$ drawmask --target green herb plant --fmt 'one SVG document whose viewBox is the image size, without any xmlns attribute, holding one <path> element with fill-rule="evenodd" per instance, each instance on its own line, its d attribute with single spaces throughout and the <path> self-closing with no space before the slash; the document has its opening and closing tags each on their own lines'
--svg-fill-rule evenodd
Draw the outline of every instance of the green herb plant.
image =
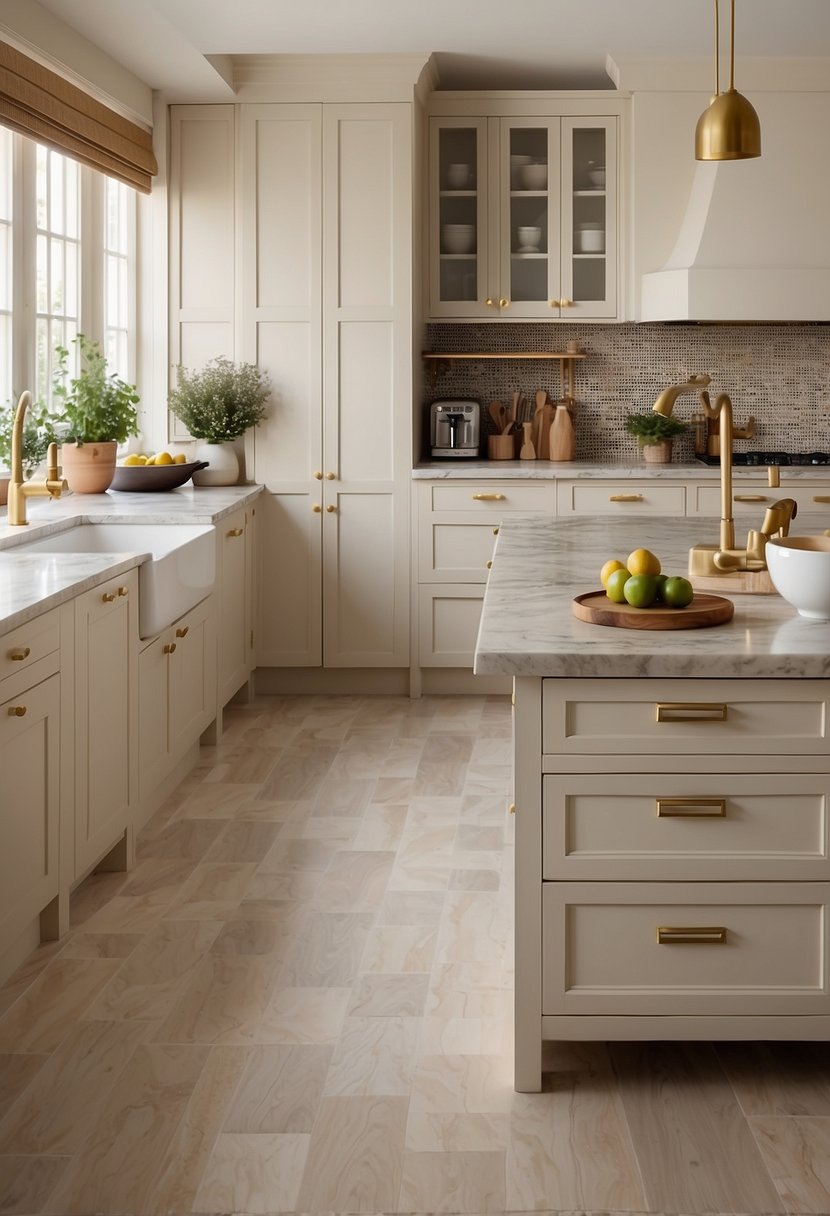
<svg viewBox="0 0 830 1216">
<path fill-rule="evenodd" d="M 687 429 L 686 424 L 672 416 L 665 416 L 652 410 L 644 414 L 628 414 L 625 423 L 625 430 L 636 438 L 641 446 L 653 445 L 674 437 L 682 433 Z"/>
<path fill-rule="evenodd" d="M 43 402 L 32 402 L 29 406 L 24 420 L 22 457 L 24 477 L 28 479 L 45 458 L 50 442 L 60 442 L 54 428 L 55 418 Z M 11 468 L 11 441 L 16 405 L 9 404 L 0 408 L 0 467 Z"/>
<path fill-rule="evenodd" d="M 67 424 L 68 431 L 63 442 L 98 443 L 113 441 L 123 444 L 129 436 L 139 435 L 137 406 L 140 399 L 135 386 L 127 383 L 113 373 L 107 374 L 107 362 L 98 342 L 89 339 L 81 332 L 74 340 L 80 355 L 81 368 L 77 378 L 70 378 L 68 367 L 69 351 L 64 345 L 55 347 L 58 360 L 53 382 L 53 394 L 61 406 L 56 421 Z"/>
<path fill-rule="evenodd" d="M 219 357 L 208 362 L 201 371 L 190 371 L 180 365 L 177 369 L 177 387 L 169 394 L 168 403 L 171 412 L 184 424 L 191 436 L 215 445 L 235 439 L 262 420 L 267 414 L 265 403 L 270 393 L 267 376 L 252 363 L 236 364 L 227 358 Z"/>
</svg>

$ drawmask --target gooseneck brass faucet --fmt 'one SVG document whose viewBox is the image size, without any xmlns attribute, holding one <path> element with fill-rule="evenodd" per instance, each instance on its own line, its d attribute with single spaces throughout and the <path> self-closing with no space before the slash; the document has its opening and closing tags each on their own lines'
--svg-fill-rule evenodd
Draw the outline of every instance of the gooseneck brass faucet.
<svg viewBox="0 0 830 1216">
<path fill-rule="evenodd" d="M 31 403 L 31 393 L 25 390 L 19 399 L 14 416 L 11 441 L 11 474 L 8 490 L 8 511 L 7 524 L 14 526 L 22 526 L 28 523 L 26 515 L 26 501 L 29 496 L 48 496 L 58 499 L 69 486 L 61 475 L 61 469 L 57 462 L 57 446 L 54 442 L 49 444 L 47 456 L 47 480 L 39 482 L 24 480 L 23 465 L 23 436 L 26 411 Z"/>
</svg>

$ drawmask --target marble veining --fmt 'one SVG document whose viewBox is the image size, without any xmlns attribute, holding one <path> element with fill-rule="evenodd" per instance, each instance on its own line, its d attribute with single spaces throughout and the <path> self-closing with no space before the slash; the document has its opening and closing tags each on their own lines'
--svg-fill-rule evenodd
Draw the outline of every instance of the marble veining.
<svg viewBox="0 0 830 1216">
<path fill-rule="evenodd" d="M 610 556 L 624 560 L 635 547 L 646 547 L 660 556 L 665 572 L 685 574 L 688 550 L 695 543 L 717 543 L 718 520 L 704 519 L 665 520 L 642 517 L 635 522 L 604 517 L 555 519 L 539 514 L 512 517 L 502 522 L 486 592 L 474 664 L 474 673 L 556 677 L 823 678 L 830 676 L 830 623 L 806 621 L 778 595 L 759 596 L 723 591 L 736 604 L 733 620 L 723 625 L 694 630 L 642 631 L 611 628 L 578 621 L 571 613 L 574 596 L 599 588 L 600 567 Z M 824 530 L 826 518 L 798 517 L 798 534 L 817 534 Z"/>
</svg>

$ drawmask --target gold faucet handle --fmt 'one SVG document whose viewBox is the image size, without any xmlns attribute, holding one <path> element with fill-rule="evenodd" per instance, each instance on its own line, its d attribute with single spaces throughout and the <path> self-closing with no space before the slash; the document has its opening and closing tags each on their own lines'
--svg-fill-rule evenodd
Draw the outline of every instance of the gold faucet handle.
<svg viewBox="0 0 830 1216">
<path fill-rule="evenodd" d="M 47 468 L 46 489 L 51 497 L 58 498 L 69 489 L 67 481 L 62 476 L 62 469 L 57 460 L 57 445 L 54 441 L 48 445 L 47 454 Z"/>
<path fill-rule="evenodd" d="M 755 433 L 755 420 L 753 416 L 749 416 L 743 428 L 733 427 L 733 439 L 746 439 L 754 437 Z"/>
</svg>

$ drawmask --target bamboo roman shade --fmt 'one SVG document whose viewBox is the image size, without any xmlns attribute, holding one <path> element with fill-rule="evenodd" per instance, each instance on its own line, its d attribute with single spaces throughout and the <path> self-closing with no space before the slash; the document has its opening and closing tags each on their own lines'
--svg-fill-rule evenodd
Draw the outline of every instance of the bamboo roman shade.
<svg viewBox="0 0 830 1216">
<path fill-rule="evenodd" d="M 146 193 L 150 193 L 152 176 L 158 171 L 152 148 L 152 134 L 118 114 L 57 74 L 0 40 L 0 125 L 10 128 Z"/>
</svg>

